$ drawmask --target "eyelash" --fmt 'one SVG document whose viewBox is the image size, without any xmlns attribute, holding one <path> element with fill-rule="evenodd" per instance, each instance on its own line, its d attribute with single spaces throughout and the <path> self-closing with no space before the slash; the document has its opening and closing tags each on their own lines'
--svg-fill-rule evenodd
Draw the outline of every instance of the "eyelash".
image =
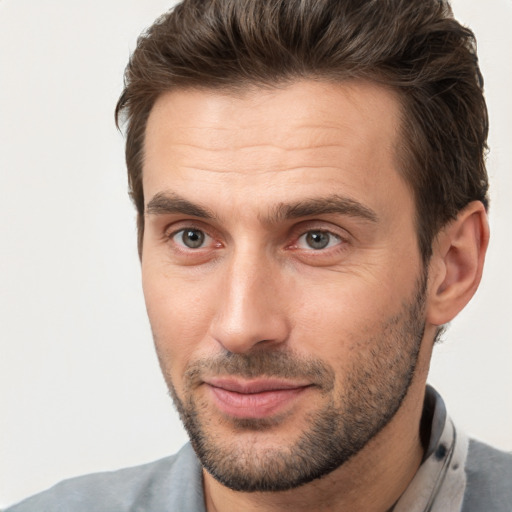
<svg viewBox="0 0 512 512">
<path fill-rule="evenodd" d="M 329 249 L 333 249 L 331 244 L 334 240 L 335 246 L 339 245 L 343 242 L 342 238 L 338 235 L 330 231 L 323 229 L 310 229 L 305 232 L 298 237 L 296 243 L 292 246 L 299 248 L 299 242 L 302 238 L 305 243 L 310 247 L 305 249 L 310 251 L 317 252 Z M 315 240 L 307 240 L 309 235 L 313 236 L 314 235 L 327 236 L 328 240 L 326 242 L 325 246 L 315 248 L 311 247 L 311 243 L 315 243 Z M 320 241 L 320 246 L 322 243 Z"/>
<path fill-rule="evenodd" d="M 180 229 L 175 229 L 170 232 L 166 232 L 165 237 L 168 241 L 176 246 L 178 246 L 180 251 L 191 251 L 195 252 L 205 248 L 205 243 L 207 244 L 209 240 L 214 241 L 216 237 L 209 234 L 207 230 L 202 227 L 192 224 L 181 227 Z M 199 247 L 195 248 L 187 247 L 183 242 L 181 243 L 176 240 L 176 236 L 177 237 L 181 235 L 182 238 L 186 232 L 199 232 L 204 236 L 204 240 L 203 244 Z M 221 248 L 222 244 L 219 242 L 215 242 L 215 248 Z"/>
<path fill-rule="evenodd" d="M 324 227 L 320 228 L 300 226 L 299 224 L 293 231 L 290 237 L 293 241 L 285 246 L 285 250 L 300 251 L 306 254 L 310 257 L 321 257 L 324 255 L 337 253 L 345 249 L 348 242 L 346 237 Z M 213 249 L 218 249 L 224 247 L 223 243 L 218 240 L 220 237 L 201 226 L 193 224 L 189 224 L 165 233 L 166 240 L 173 245 L 178 252 L 190 255 L 194 253 L 198 255 L 206 250 Z M 183 237 L 187 231 L 201 233 L 204 239 L 200 246 L 195 248 L 186 246 L 183 240 L 177 240 L 177 237 Z M 328 239 L 325 246 L 316 248 L 312 247 L 301 247 L 301 245 L 307 243 L 304 238 L 313 234 L 327 235 Z M 212 241 L 215 243 L 211 246 Z"/>
<path fill-rule="evenodd" d="M 177 242 L 176 237 L 181 234 L 182 240 L 185 236 L 187 234 L 197 233 L 201 235 L 199 237 L 200 239 L 201 245 L 197 247 L 186 247 L 193 250 L 201 248 L 209 239 L 213 238 L 202 230 L 194 228 L 184 228 L 174 233 L 171 237 L 172 240 L 179 245 L 182 245 Z M 187 246 L 186 245 L 183 239 L 183 241 L 183 246 Z"/>
</svg>

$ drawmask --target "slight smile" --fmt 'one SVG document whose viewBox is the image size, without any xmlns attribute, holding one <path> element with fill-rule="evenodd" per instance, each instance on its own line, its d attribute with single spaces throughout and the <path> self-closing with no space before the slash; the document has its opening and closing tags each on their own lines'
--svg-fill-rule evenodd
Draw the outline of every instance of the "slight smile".
<svg viewBox="0 0 512 512">
<path fill-rule="evenodd" d="M 308 384 L 272 379 L 244 380 L 232 378 L 212 378 L 204 382 L 210 390 L 215 404 L 221 412 L 229 416 L 241 419 L 262 419 L 283 411 L 287 407 L 308 389 L 312 385 Z"/>
</svg>

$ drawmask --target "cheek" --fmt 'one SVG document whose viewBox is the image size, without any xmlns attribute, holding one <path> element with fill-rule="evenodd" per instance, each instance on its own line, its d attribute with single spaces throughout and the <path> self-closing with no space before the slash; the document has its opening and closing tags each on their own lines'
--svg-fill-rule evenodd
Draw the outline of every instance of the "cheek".
<svg viewBox="0 0 512 512">
<path fill-rule="evenodd" d="M 304 350 L 311 350 L 315 356 L 339 367 L 347 367 L 362 354 L 372 350 L 372 345 L 383 333 L 383 326 L 393 317 L 402 311 L 404 300 L 408 300 L 413 290 L 398 290 L 382 278 L 337 274 L 331 281 L 324 281 L 321 286 L 311 283 L 301 290 L 297 287 L 297 299 L 293 313 L 294 319 L 296 347 L 299 351 Z"/>
<path fill-rule="evenodd" d="M 208 301 L 205 294 L 198 293 L 197 289 L 175 279 L 171 279 L 160 273 L 143 272 L 143 288 L 147 311 L 153 334 L 155 345 L 162 367 L 166 374 L 172 374 L 174 379 L 180 376 L 194 354 L 200 349 L 202 342 L 207 336 L 210 319 Z"/>
</svg>

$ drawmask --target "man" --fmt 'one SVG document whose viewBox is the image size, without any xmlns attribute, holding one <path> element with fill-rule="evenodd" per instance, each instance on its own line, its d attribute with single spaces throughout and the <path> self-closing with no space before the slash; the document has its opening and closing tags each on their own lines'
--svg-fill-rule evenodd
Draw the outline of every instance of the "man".
<svg viewBox="0 0 512 512">
<path fill-rule="evenodd" d="M 126 85 L 116 110 L 127 124 L 126 154 L 131 193 L 138 212 L 139 243 L 145 299 L 163 375 L 192 442 L 175 456 L 142 467 L 74 479 L 11 508 L 12 512 L 53 510 L 236 511 L 242 510 L 439 511 L 511 511 L 512 457 L 466 438 L 449 420 L 439 395 L 425 384 L 433 346 L 444 326 L 468 303 L 479 285 L 489 235 L 486 215 L 488 186 L 484 160 L 488 123 L 472 33 L 455 22 L 445 1 L 430 0 L 185 0 L 144 33 L 126 71 Z"/>
</svg>

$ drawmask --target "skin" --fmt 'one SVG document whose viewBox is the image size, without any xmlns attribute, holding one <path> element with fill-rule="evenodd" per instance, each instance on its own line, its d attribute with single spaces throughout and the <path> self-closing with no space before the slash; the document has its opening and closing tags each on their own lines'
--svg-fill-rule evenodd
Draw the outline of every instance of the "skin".
<svg viewBox="0 0 512 512">
<path fill-rule="evenodd" d="M 322 478 L 287 491 L 246 493 L 230 489 L 204 471 L 205 498 L 208 511 L 253 510 L 312 510 L 385 511 L 392 507 L 415 473 L 423 455 L 419 437 L 419 423 L 433 341 L 437 326 L 449 321 L 465 305 L 478 286 L 488 237 L 484 208 L 474 202 L 436 239 L 422 309 L 420 351 L 413 356 L 413 334 L 400 337 L 400 346 L 383 348 L 391 319 L 402 318 L 407 305 L 413 303 L 424 271 L 417 244 L 412 193 L 398 172 L 396 150 L 399 140 L 400 104 L 392 92 L 367 82 L 332 84 L 302 80 L 280 89 L 247 91 L 239 95 L 203 90 L 181 90 L 161 95 L 150 114 L 146 133 L 143 184 L 147 208 L 142 257 L 143 288 L 158 355 L 166 381 L 178 401 L 197 404 L 205 429 L 222 446 L 229 446 L 246 464 L 257 464 L 270 451 L 294 445 L 317 411 L 335 405 L 341 408 L 351 384 L 348 375 L 362 376 L 375 357 L 386 362 L 386 354 L 408 353 L 415 368 L 404 398 L 392 419 L 346 462 Z M 301 360 L 316 361 L 332 371 L 332 387 L 321 388 L 310 375 L 286 377 L 297 392 L 277 394 L 268 403 L 261 399 L 228 405 L 234 393 L 219 391 L 215 378 L 226 378 L 226 370 L 203 370 L 194 381 L 187 371 L 196 364 L 232 354 L 247 356 L 259 352 L 288 354 Z M 374 370 L 375 384 L 401 379 L 392 363 Z M 206 238 L 197 248 L 186 247 L 182 231 L 192 229 Z M 309 235 L 321 232 L 330 240 L 325 248 L 311 248 Z M 337 211 L 313 211 L 312 205 L 331 203 L 335 194 Z M 237 387 L 254 385 L 255 374 L 235 378 Z M 307 202 L 309 209 L 297 210 Z"/>
</svg>

